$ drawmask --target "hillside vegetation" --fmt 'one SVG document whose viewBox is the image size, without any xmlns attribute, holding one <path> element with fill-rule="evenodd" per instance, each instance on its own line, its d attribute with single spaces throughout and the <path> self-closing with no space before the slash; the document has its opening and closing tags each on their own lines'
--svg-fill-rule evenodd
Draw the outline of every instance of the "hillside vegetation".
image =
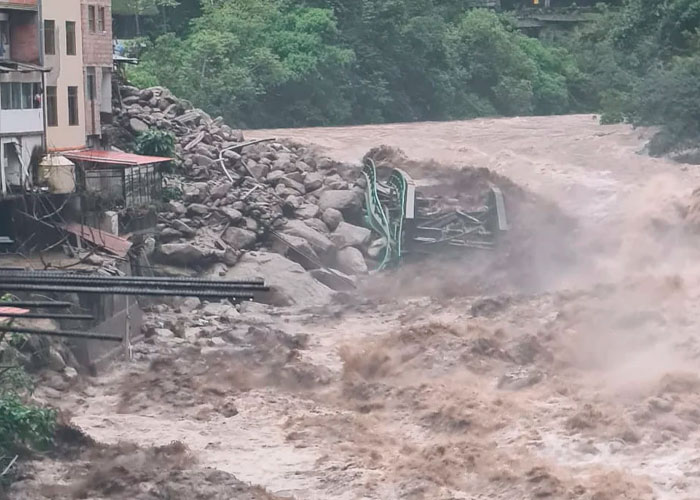
<svg viewBox="0 0 700 500">
<path fill-rule="evenodd" d="M 513 13 L 470 8 L 473 2 L 462 0 L 202 0 L 141 0 L 142 9 L 158 13 L 139 22 L 145 27 L 146 44 L 141 44 L 141 64 L 130 72 L 130 79 L 137 85 L 166 85 L 179 95 L 234 124 L 245 127 L 304 126 L 466 118 L 484 116 L 601 112 L 603 122 L 627 120 L 636 124 L 664 126 L 650 148 L 657 154 L 693 142 L 700 134 L 700 38 L 697 31 L 700 20 L 700 0 L 628 0 L 597 5 L 595 20 L 543 41 L 518 32 Z"/>
</svg>

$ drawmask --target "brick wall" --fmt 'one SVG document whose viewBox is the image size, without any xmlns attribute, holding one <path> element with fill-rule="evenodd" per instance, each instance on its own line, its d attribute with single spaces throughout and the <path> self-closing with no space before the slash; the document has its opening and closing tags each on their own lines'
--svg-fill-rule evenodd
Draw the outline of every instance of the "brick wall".
<svg viewBox="0 0 700 500">
<path fill-rule="evenodd" d="M 88 67 L 93 69 L 89 70 L 95 75 L 95 88 L 94 99 L 90 101 L 87 89 L 85 94 L 86 100 L 85 104 L 86 114 L 86 133 L 90 136 L 101 136 L 101 113 L 111 113 L 111 93 L 104 99 L 102 81 L 105 77 L 111 82 L 111 70 L 113 62 L 111 0 L 81 0 L 81 17 L 83 37 L 83 61 L 85 78 L 87 82 Z M 89 20 L 89 6 L 95 7 L 95 32 L 91 31 Z M 99 7 L 105 8 L 104 25 L 104 31 L 98 30 Z M 102 109 L 103 99 L 109 103 L 107 109 Z"/>
<path fill-rule="evenodd" d="M 81 8 L 83 39 L 83 58 L 85 66 L 112 66 L 112 31 L 111 0 L 81 0 Z M 94 6 L 96 15 L 96 32 L 91 32 L 89 28 L 88 6 Z M 97 30 L 97 19 L 99 16 L 99 7 L 105 8 L 105 16 L 104 31 Z"/>
<path fill-rule="evenodd" d="M 24 7 L 36 7 L 38 4 L 38 0 L 0 0 L 0 8 Z"/>
<path fill-rule="evenodd" d="M 38 16 L 37 12 L 30 12 L 14 11 L 10 14 L 11 38 L 11 52 L 10 56 L 12 60 L 20 62 L 39 64 L 40 55 Z"/>
</svg>

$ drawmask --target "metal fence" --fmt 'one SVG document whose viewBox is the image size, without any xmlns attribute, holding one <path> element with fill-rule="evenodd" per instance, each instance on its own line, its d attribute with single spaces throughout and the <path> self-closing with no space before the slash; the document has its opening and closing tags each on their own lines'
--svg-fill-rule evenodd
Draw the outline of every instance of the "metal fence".
<svg viewBox="0 0 700 500">
<path fill-rule="evenodd" d="M 162 178 L 155 164 L 129 167 L 104 167 L 93 169 L 83 169 L 83 180 L 82 187 L 86 196 L 90 201 L 87 205 L 94 205 L 102 208 L 122 206 L 126 208 L 147 205 L 160 196 L 162 188 Z"/>
</svg>

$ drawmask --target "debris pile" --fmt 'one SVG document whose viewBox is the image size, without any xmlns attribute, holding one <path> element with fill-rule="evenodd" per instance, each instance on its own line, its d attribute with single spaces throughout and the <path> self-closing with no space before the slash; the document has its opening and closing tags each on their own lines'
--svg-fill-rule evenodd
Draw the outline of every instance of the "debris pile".
<svg viewBox="0 0 700 500">
<path fill-rule="evenodd" d="M 169 201 L 166 212 L 161 212 L 156 257 L 164 264 L 191 267 L 201 271 L 211 270 L 213 265 L 234 266 L 244 252 L 255 249 L 280 253 L 309 271 L 330 267 L 342 272 L 331 275 L 367 273 L 366 253 L 371 237 L 371 231 L 361 226 L 363 187 L 359 166 L 338 163 L 317 154 L 305 146 L 268 140 L 244 142 L 243 135 L 185 101 L 175 97 L 166 89 L 158 87 L 141 90 L 123 85 L 120 89 L 121 105 L 116 107 L 114 124 L 110 133 L 113 143 L 123 146 L 150 127 L 171 132 L 176 140 L 177 161 L 181 175 L 165 179 L 169 186 L 182 193 L 181 198 Z M 323 281 L 323 271 L 315 274 Z"/>
</svg>

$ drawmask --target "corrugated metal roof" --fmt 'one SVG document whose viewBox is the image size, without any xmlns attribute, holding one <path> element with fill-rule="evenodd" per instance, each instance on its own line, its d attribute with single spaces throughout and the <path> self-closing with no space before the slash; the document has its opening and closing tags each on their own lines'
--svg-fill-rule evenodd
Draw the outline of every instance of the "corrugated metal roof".
<svg viewBox="0 0 700 500">
<path fill-rule="evenodd" d="M 128 153 L 112 151 L 94 150 L 83 150 L 63 153 L 63 156 L 71 160 L 97 163 L 121 166 L 136 166 L 173 161 L 171 158 L 164 157 L 146 156 Z"/>
<path fill-rule="evenodd" d="M 82 225 L 74 223 L 66 223 L 62 224 L 58 224 L 59 227 L 83 239 L 120 257 L 125 257 L 132 246 L 131 242 L 125 239 L 90 226 Z"/>
</svg>

